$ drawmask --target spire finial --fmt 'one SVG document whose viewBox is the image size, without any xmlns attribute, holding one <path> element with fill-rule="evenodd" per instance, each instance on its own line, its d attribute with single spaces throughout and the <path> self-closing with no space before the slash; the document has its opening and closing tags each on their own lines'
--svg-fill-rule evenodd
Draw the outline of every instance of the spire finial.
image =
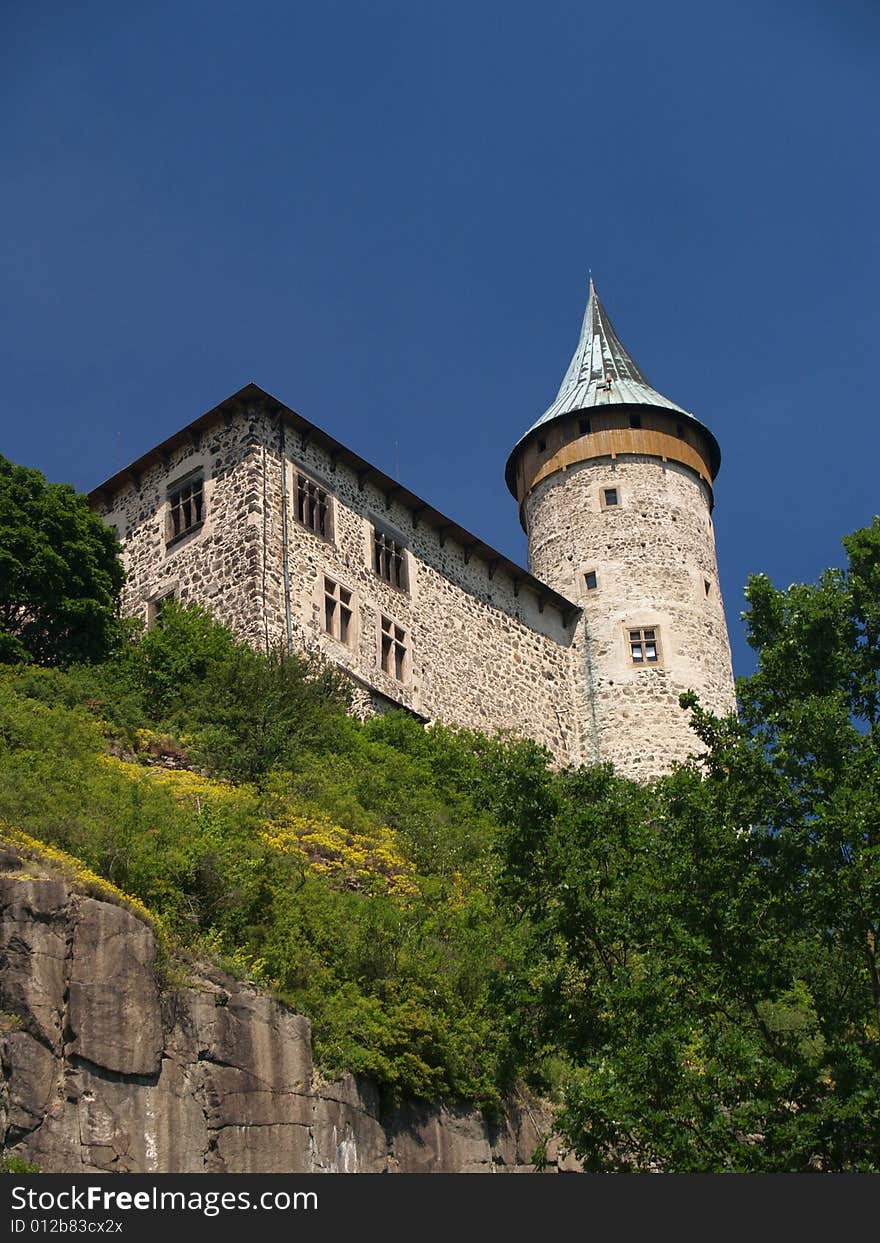
<svg viewBox="0 0 880 1243">
<path fill-rule="evenodd" d="M 545 423 L 567 413 L 599 405 L 628 404 L 659 406 L 681 415 L 688 413 L 653 389 L 640 369 L 618 338 L 606 311 L 599 298 L 590 267 L 589 272 L 589 293 L 579 341 L 555 400 L 538 422 Z"/>
<path fill-rule="evenodd" d="M 578 342 L 555 399 L 517 444 L 508 464 L 509 473 L 518 447 L 537 429 L 569 415 L 596 407 L 623 406 L 656 407 L 693 421 L 709 438 L 712 476 L 716 473 L 720 459 L 720 452 L 712 434 L 687 411 L 654 389 L 618 337 L 596 290 L 592 269 L 588 268 L 589 292 Z M 517 495 L 514 476 L 508 473 L 508 484 Z"/>
</svg>

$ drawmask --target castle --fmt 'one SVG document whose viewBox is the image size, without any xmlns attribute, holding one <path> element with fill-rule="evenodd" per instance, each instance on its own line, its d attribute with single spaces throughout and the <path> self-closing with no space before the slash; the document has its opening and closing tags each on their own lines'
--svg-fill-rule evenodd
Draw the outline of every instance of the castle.
<svg viewBox="0 0 880 1243">
<path fill-rule="evenodd" d="M 248 642 L 265 648 L 315 645 L 354 679 L 363 711 L 402 706 L 423 718 L 491 731 L 501 729 L 544 743 L 561 765 L 610 761 L 630 777 L 649 779 L 695 750 L 695 738 L 678 695 L 693 688 L 707 708 L 723 713 L 734 706 L 731 657 L 716 564 L 712 484 L 721 462 L 717 440 L 704 424 L 653 389 L 619 340 L 591 281 L 580 338 L 557 396 L 511 451 L 505 474 L 528 538 L 528 572 L 252 383 L 91 491 L 90 501 L 122 540 L 127 576 L 122 610 L 151 622 L 169 597 L 204 605 Z"/>
</svg>

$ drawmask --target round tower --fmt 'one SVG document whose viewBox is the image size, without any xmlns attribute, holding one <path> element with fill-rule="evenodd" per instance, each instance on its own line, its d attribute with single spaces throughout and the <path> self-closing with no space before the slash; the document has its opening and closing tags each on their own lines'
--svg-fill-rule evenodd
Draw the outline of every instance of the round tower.
<svg viewBox="0 0 880 1243">
<path fill-rule="evenodd" d="M 714 480 L 721 461 L 716 437 L 700 421 L 652 388 L 617 336 L 591 281 L 580 339 L 555 401 L 516 445 L 507 463 L 506 478 L 528 538 L 530 571 L 583 609 L 574 642 L 579 690 L 582 762 L 612 761 L 623 774 L 649 780 L 700 747 L 678 700 L 682 691 L 696 690 L 704 707 L 723 713 L 735 706 L 731 658 L 717 568 L 712 517 Z"/>
</svg>

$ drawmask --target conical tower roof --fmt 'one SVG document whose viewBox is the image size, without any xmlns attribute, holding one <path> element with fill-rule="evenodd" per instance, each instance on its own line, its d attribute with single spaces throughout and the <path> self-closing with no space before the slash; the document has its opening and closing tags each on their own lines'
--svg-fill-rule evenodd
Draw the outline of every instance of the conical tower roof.
<svg viewBox="0 0 880 1243">
<path fill-rule="evenodd" d="M 720 463 L 720 450 L 712 433 L 691 414 L 652 387 L 639 367 L 618 338 L 607 312 L 599 299 L 592 277 L 590 277 L 588 298 L 578 343 L 555 399 L 515 446 L 511 460 L 521 444 L 538 428 L 577 411 L 616 405 L 659 407 L 679 417 L 683 416 L 697 426 L 708 437 L 714 477 Z"/>
<path fill-rule="evenodd" d="M 589 294 L 579 340 L 570 364 L 555 399 L 534 426 L 546 423 L 561 415 L 592 407 L 616 404 L 644 404 L 662 407 L 679 414 L 688 414 L 682 408 L 655 390 L 620 341 L 590 277 Z"/>
</svg>

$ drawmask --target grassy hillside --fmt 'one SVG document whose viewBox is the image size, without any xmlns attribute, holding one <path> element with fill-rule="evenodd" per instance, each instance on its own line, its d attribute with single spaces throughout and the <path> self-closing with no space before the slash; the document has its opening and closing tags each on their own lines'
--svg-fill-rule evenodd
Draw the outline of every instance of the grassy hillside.
<svg viewBox="0 0 880 1243">
<path fill-rule="evenodd" d="M 133 642 L 109 664 L 61 671 L 25 666 L 0 670 L 0 822 L 66 852 L 140 902 L 157 918 L 171 944 L 220 959 L 227 967 L 271 989 L 313 1020 L 317 1062 L 328 1072 L 368 1072 L 390 1093 L 422 1097 L 459 1096 L 490 1105 L 521 1065 L 513 1051 L 502 977 L 524 954 L 523 938 L 503 917 L 494 898 L 498 826 L 491 815 L 493 772 L 520 752 L 544 764 L 535 748 L 437 728 L 425 730 L 401 713 L 360 724 L 346 715 L 344 685 L 310 660 L 278 662 L 255 656 L 199 611 L 172 610 L 161 629 Z"/>
<path fill-rule="evenodd" d="M 686 695 L 701 756 L 648 787 L 619 778 L 606 766 L 553 773 L 536 745 L 418 724 L 402 713 L 359 723 L 348 716 L 346 686 L 338 673 L 305 656 L 280 660 L 253 652 L 203 612 L 169 606 L 151 632 L 130 635 L 105 663 L 52 669 L 25 664 L 0 668 L 0 826 L 26 849 L 67 851 L 89 886 L 111 883 L 151 914 L 169 947 L 216 959 L 274 991 L 313 1021 L 316 1059 L 325 1072 L 367 1072 L 390 1097 L 461 1098 L 491 1108 L 517 1078 L 559 1093 L 557 1125 L 589 1169 L 695 1171 L 878 1170 L 880 1163 L 880 522 L 845 541 L 852 568 L 779 593 L 760 576 L 749 585 L 750 625 L 760 668 L 740 685 L 741 718 L 714 719 Z"/>
</svg>

